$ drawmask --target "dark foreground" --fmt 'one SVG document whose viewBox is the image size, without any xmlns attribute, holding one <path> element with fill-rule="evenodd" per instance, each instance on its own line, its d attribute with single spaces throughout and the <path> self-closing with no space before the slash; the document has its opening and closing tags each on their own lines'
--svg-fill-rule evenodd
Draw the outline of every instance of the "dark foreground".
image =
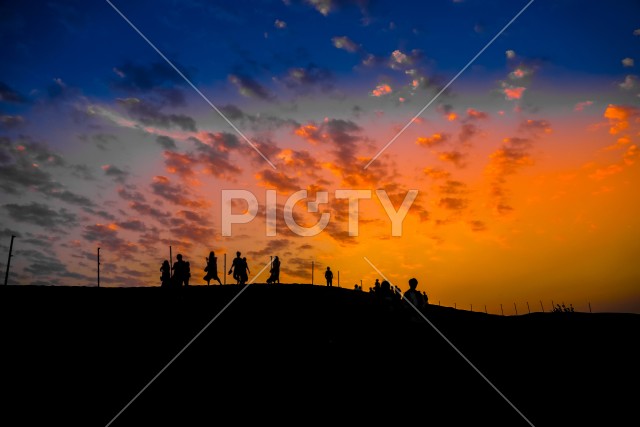
<svg viewBox="0 0 640 427">
<path fill-rule="evenodd" d="M 179 292 L 158 288 L 105 288 L 0 287 L 1 362 L 2 401 L 0 419 L 2 425 L 106 426 L 116 417 L 111 426 L 274 425 L 364 424 L 473 425 L 509 426 L 640 425 L 639 358 L 640 314 L 541 313 L 504 317 L 431 306 L 426 316 L 461 353 L 463 357 L 426 321 L 412 322 L 403 308 L 377 304 L 370 294 L 346 289 L 304 285 L 251 285 L 243 290 L 237 286 L 193 287 Z M 173 359 L 172 363 L 117 417 L 118 413 Z M 223 312 L 175 359 L 176 355 L 224 308 Z"/>
</svg>

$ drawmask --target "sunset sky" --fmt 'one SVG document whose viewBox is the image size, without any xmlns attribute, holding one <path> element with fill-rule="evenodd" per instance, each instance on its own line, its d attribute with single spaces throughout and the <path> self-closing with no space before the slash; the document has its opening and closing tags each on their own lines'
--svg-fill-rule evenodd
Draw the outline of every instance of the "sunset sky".
<svg viewBox="0 0 640 427">
<path fill-rule="evenodd" d="M 380 277 L 366 259 L 404 292 L 410 277 L 416 277 L 432 303 L 492 312 L 519 313 L 551 308 L 551 302 L 571 304 L 579 311 L 640 312 L 640 68 L 640 4 L 635 1 L 593 2 L 529 1 L 441 0 L 427 2 L 308 0 L 264 0 L 252 2 L 165 1 L 51 1 L 3 2 L 0 9 L 0 270 L 4 276 L 11 235 L 15 235 L 10 284 L 96 286 L 96 248 L 101 247 L 101 286 L 158 286 L 162 260 L 180 253 L 191 263 L 193 284 L 202 284 L 206 256 L 212 249 L 219 258 L 219 274 L 240 250 L 255 274 L 276 254 L 282 261 L 281 282 L 309 283 L 314 262 L 314 284 L 323 284 L 326 265 L 340 275 L 340 286 L 369 288 Z M 258 214 L 250 223 L 232 225 L 232 236 L 222 236 L 222 190 L 249 190 L 259 202 Z M 314 214 L 304 201 L 295 205 L 294 217 L 304 227 L 316 223 L 323 212 L 331 214 L 328 225 L 315 236 L 299 236 L 287 227 L 282 210 L 290 194 L 307 189 L 312 202 L 318 191 L 327 191 L 330 199 Z M 375 190 L 384 190 L 397 210 L 409 190 L 419 191 L 403 222 L 401 236 L 392 236 L 391 222 Z M 349 201 L 336 198 L 336 190 L 370 190 L 372 198 L 359 200 L 358 236 L 348 234 Z M 266 190 L 276 190 L 276 236 L 267 236 Z M 232 212 L 245 213 L 248 204 L 236 199 Z M 518 13 L 522 12 L 493 42 L 487 45 Z M 266 281 L 267 270 L 256 281 Z"/>
</svg>

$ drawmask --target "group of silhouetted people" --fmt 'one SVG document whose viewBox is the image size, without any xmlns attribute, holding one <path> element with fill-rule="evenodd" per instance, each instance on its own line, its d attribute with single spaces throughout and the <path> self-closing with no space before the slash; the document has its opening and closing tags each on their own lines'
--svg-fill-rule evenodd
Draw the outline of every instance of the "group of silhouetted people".
<svg viewBox="0 0 640 427">
<path fill-rule="evenodd" d="M 167 288 L 180 288 L 189 286 L 189 280 L 191 276 L 190 265 L 189 261 L 184 261 L 182 254 L 177 254 L 177 261 L 171 266 L 168 260 L 164 260 L 160 268 L 161 274 L 161 286 Z M 250 270 L 247 262 L 247 258 L 241 256 L 241 252 L 237 251 L 230 268 L 228 272 L 236 280 L 236 284 L 243 285 L 247 283 L 249 279 Z M 209 286 L 212 281 L 217 281 L 219 285 L 223 285 L 218 273 L 217 258 L 213 250 L 209 254 L 205 259 L 205 275 L 203 279 Z M 276 255 L 271 262 L 270 275 L 266 283 L 280 283 L 280 260 Z"/>
<path fill-rule="evenodd" d="M 161 273 L 161 286 L 167 288 L 180 288 L 189 286 L 189 282 L 191 275 L 190 268 L 190 264 L 188 261 L 184 261 L 182 255 L 180 254 L 176 255 L 177 261 L 171 267 L 168 260 L 165 259 L 160 269 Z"/>
</svg>

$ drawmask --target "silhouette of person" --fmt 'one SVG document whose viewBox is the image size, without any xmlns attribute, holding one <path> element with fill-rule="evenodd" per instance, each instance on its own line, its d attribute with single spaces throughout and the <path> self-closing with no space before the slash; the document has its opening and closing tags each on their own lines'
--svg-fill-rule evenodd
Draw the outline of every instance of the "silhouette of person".
<svg viewBox="0 0 640 427">
<path fill-rule="evenodd" d="M 166 287 L 164 288 L 170 287 L 171 283 L 170 284 L 171 278 L 171 267 L 168 260 L 164 260 L 160 269 L 161 273 L 161 278 L 160 276 L 161 283 L 161 287 Z"/>
<path fill-rule="evenodd" d="M 189 284 L 189 280 L 191 275 L 190 272 L 190 264 L 187 260 L 185 263 L 184 270 L 184 275 L 183 282 L 185 287 L 187 287 Z"/>
<path fill-rule="evenodd" d="M 416 308 L 419 310 L 423 309 L 425 305 L 425 302 L 423 294 L 417 290 L 418 280 L 415 278 L 411 278 L 408 283 L 409 283 L 409 289 L 404 294 L 404 298 Z"/>
<path fill-rule="evenodd" d="M 327 266 L 327 268 L 325 272 L 325 277 L 327 284 L 327 286 L 332 286 L 333 272 L 331 271 L 329 266 Z"/>
<path fill-rule="evenodd" d="M 172 280 L 174 288 L 180 288 L 183 284 L 185 280 L 188 280 L 187 276 L 188 272 L 187 269 L 187 265 L 183 258 L 181 254 L 176 255 L 177 260 L 173 266 L 173 273 Z"/>
<path fill-rule="evenodd" d="M 246 257 L 243 257 L 242 259 L 241 270 L 241 274 L 240 272 L 241 278 L 241 284 L 244 284 L 248 282 L 249 278 L 250 271 Z"/>
<path fill-rule="evenodd" d="M 216 280 L 221 285 L 223 285 L 218 275 L 217 258 L 214 253 L 214 251 L 210 251 L 209 257 L 206 257 L 206 265 L 204 270 L 207 274 L 202 278 L 207 282 L 207 286 L 209 286 L 211 280 Z"/>
<path fill-rule="evenodd" d="M 240 284 L 240 274 L 242 269 L 242 265 L 243 261 L 241 257 L 241 252 L 237 250 L 236 254 L 236 258 L 232 259 L 232 264 L 228 272 L 230 276 L 233 272 L 233 277 L 236 281 L 236 284 Z"/>
<path fill-rule="evenodd" d="M 273 260 L 272 265 L 270 271 L 270 276 L 267 280 L 267 283 L 279 283 L 280 263 L 278 256 L 275 256 Z"/>
<path fill-rule="evenodd" d="M 374 289 L 373 287 L 374 292 L 380 292 L 380 284 L 379 279 L 377 279 L 375 280 Z"/>
</svg>

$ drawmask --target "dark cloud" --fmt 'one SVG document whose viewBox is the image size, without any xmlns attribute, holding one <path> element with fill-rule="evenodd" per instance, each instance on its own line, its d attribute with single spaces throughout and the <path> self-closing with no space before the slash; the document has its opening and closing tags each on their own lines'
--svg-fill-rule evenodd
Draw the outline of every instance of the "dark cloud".
<svg viewBox="0 0 640 427">
<path fill-rule="evenodd" d="M 466 208 L 468 204 L 468 200 L 460 198 L 448 197 L 439 199 L 439 206 L 449 210 L 462 210 Z"/>
<path fill-rule="evenodd" d="M 117 182 L 123 184 L 129 176 L 129 172 L 123 170 L 113 165 L 105 165 L 101 167 L 106 176 L 113 178 Z"/>
<path fill-rule="evenodd" d="M 77 218 L 75 214 L 69 212 L 65 209 L 55 210 L 41 203 L 33 202 L 27 205 L 7 204 L 2 207 L 6 209 L 9 215 L 14 221 L 28 223 L 51 229 L 56 229 L 60 227 L 68 228 L 77 225 Z"/>
<path fill-rule="evenodd" d="M 23 95 L 18 92 L 5 83 L 0 81 L 0 101 L 3 102 L 17 104 L 25 104 L 29 102 L 27 98 Z"/>
<path fill-rule="evenodd" d="M 240 94 L 246 97 L 259 99 L 267 101 L 271 101 L 275 100 L 275 95 L 270 92 L 269 90 L 254 79 L 244 74 L 230 74 L 228 78 L 230 82 L 236 86 Z"/>
<path fill-rule="evenodd" d="M 141 202 L 145 202 L 146 200 L 145 196 L 141 193 L 137 191 L 135 186 L 128 186 L 130 187 L 125 186 L 118 189 L 118 195 L 123 199 L 129 201 Z"/>
<path fill-rule="evenodd" d="M 156 138 L 156 142 L 164 149 L 169 150 L 176 149 L 176 145 L 175 141 L 171 138 L 163 135 L 161 135 Z"/>
<path fill-rule="evenodd" d="M 85 226 L 82 236 L 85 240 L 98 244 L 101 248 L 113 254 L 118 259 L 127 257 L 136 252 L 138 249 L 136 245 L 123 239 L 118 236 L 117 227 L 112 227 L 101 224 L 91 225 Z"/>
<path fill-rule="evenodd" d="M 18 128 L 24 124 L 26 120 L 22 116 L 16 115 L 0 115 L 0 128 L 6 130 L 10 130 Z"/>
<path fill-rule="evenodd" d="M 136 219 L 132 219 L 132 220 L 117 222 L 117 226 L 126 230 L 128 230 L 142 232 L 146 231 L 146 226 L 144 222 Z"/>
<path fill-rule="evenodd" d="M 177 205 L 186 207 L 201 208 L 208 206 L 209 202 L 202 200 L 194 200 L 189 198 L 189 191 L 184 187 L 176 184 L 172 184 L 168 178 L 163 176 L 155 176 L 151 185 L 151 189 L 154 194 Z"/>
<path fill-rule="evenodd" d="M 280 257 L 280 254 L 290 246 L 290 242 L 285 239 L 274 239 L 268 241 L 266 245 L 262 249 L 255 251 L 249 251 L 247 254 L 253 257 L 278 256 Z"/>
<path fill-rule="evenodd" d="M 165 62 L 157 62 L 146 65 L 138 64 L 128 61 L 123 64 L 113 68 L 113 77 L 110 78 L 111 85 L 116 89 L 132 94 L 148 93 L 158 96 L 163 103 L 173 106 L 177 106 L 186 105 L 184 94 L 180 88 L 185 82 L 181 76 Z M 191 75 L 194 71 L 179 65 L 175 65 L 192 81 Z"/>
<path fill-rule="evenodd" d="M 329 69 L 319 67 L 314 64 L 309 64 L 303 68 L 302 67 L 292 68 L 287 71 L 287 75 L 282 80 L 286 87 L 295 91 L 300 94 L 307 94 L 311 92 L 317 87 L 323 92 L 327 92 L 333 88 L 334 79 L 333 75 Z"/>
<path fill-rule="evenodd" d="M 124 108 L 127 113 L 138 120 L 142 123 L 149 126 L 155 126 L 168 129 L 173 127 L 177 127 L 185 131 L 197 132 L 196 122 L 193 118 L 183 114 L 166 114 L 161 112 L 162 106 L 136 98 L 117 99 L 117 104 Z"/>
</svg>

